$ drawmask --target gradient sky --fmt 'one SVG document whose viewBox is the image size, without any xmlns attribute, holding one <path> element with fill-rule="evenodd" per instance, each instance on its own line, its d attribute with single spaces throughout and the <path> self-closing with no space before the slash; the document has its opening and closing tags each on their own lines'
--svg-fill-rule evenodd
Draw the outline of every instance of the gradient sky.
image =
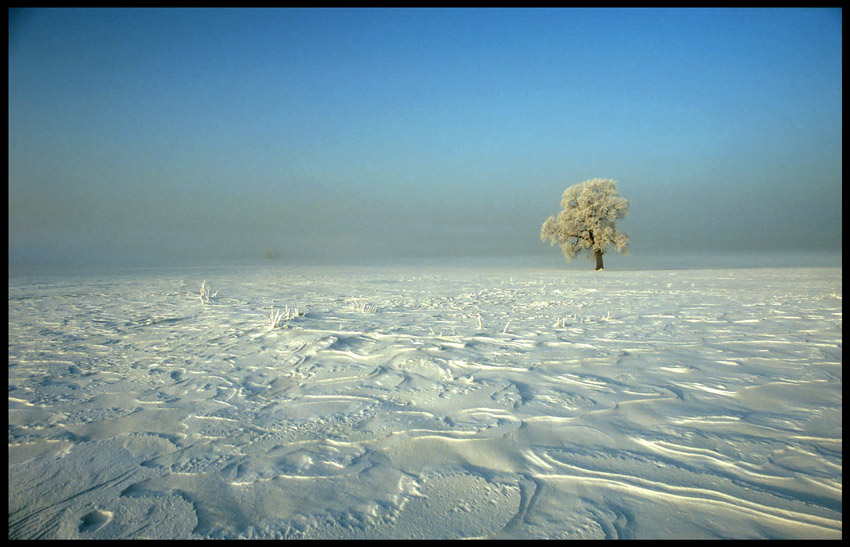
<svg viewBox="0 0 850 547">
<path fill-rule="evenodd" d="M 538 256 L 562 259 L 560 251 L 539 240 L 541 222 L 557 211 L 564 188 L 594 177 L 613 178 L 632 207 L 621 228 L 631 235 L 632 258 L 653 253 L 748 253 L 770 251 L 841 251 L 842 11 L 838 9 L 29 9 L 9 11 L 9 264 L 163 264 L 261 257 L 265 249 L 277 250 L 288 260 L 340 261 L 414 257 Z"/>
</svg>

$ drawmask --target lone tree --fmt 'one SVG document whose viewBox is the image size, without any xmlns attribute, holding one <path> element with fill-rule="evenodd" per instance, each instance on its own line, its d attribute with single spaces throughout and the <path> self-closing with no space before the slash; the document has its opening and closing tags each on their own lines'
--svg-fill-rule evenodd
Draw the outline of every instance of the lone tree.
<svg viewBox="0 0 850 547">
<path fill-rule="evenodd" d="M 555 216 L 550 216 L 543 224 L 541 230 L 541 240 L 550 240 L 553 247 L 557 242 L 568 261 L 583 250 L 587 250 L 587 258 L 595 256 L 596 270 L 603 269 L 602 256 L 611 244 L 619 253 L 628 254 L 628 235 L 618 230 L 615 221 L 625 215 L 629 207 L 629 201 L 619 196 L 614 180 L 596 178 L 567 188 L 562 195 L 561 205 L 564 209 Z"/>
</svg>

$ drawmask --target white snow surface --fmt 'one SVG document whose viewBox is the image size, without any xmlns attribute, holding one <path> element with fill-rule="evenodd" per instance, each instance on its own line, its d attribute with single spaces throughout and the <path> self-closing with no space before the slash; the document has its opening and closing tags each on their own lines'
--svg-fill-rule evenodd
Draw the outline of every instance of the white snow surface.
<svg viewBox="0 0 850 547">
<path fill-rule="evenodd" d="M 349 268 L 272 266 L 80 275 L 11 276 L 9 282 L 9 538 L 840 538 L 842 534 L 842 268 L 619 271 L 447 268 Z M 205 304 L 198 296 L 202 281 L 219 293 Z M 271 312 L 298 309 L 271 329 Z"/>
</svg>

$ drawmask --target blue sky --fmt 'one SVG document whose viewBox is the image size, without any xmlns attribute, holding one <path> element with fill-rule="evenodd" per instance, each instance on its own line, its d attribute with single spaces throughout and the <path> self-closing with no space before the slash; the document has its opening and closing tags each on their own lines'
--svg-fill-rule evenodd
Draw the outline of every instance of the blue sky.
<svg viewBox="0 0 850 547">
<path fill-rule="evenodd" d="M 537 256 L 562 261 L 558 250 L 539 240 L 540 224 L 557 211 L 564 188 L 591 178 L 613 178 L 632 209 L 621 225 L 631 236 L 632 257 L 617 258 L 620 264 L 656 253 L 840 252 L 842 148 L 841 10 L 835 9 L 487 9 L 44 9 L 9 12 L 9 263 L 173 264 L 259 257 L 272 248 L 290 260 L 350 261 L 419 257 Z"/>
</svg>

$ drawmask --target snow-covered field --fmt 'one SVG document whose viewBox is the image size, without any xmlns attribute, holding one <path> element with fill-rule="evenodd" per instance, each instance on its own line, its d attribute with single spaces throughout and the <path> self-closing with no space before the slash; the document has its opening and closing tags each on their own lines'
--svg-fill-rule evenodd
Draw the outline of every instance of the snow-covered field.
<svg viewBox="0 0 850 547">
<path fill-rule="evenodd" d="M 9 289 L 9 538 L 840 538 L 842 533 L 842 268 L 618 271 L 446 268 L 305 268 L 271 266 L 63 276 L 10 276 Z M 204 304 L 198 294 L 203 280 L 216 296 Z M 283 312 L 278 329 L 270 328 L 272 309 Z"/>
</svg>

